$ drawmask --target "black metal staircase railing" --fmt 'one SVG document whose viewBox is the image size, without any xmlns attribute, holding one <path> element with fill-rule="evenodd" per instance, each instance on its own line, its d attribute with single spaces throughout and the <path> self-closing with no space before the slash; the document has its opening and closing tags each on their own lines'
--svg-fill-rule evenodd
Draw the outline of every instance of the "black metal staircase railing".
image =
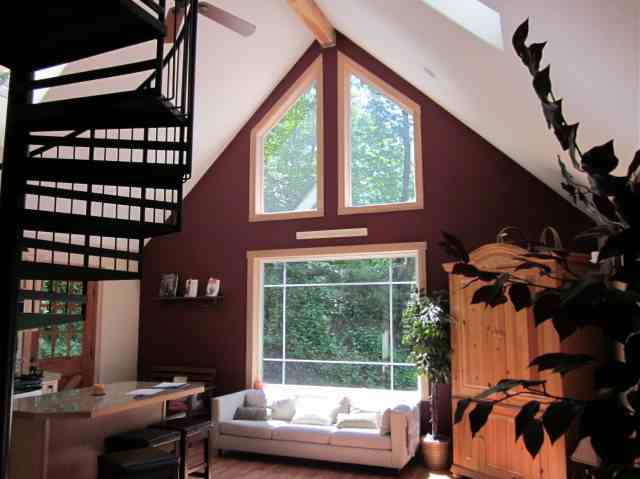
<svg viewBox="0 0 640 479">
<path fill-rule="evenodd" d="M 0 477 L 6 477 L 16 330 L 75 318 L 39 314 L 41 301 L 54 301 L 56 293 L 37 290 L 42 280 L 83 281 L 140 278 L 144 239 L 178 231 L 181 223 L 182 185 L 191 175 L 197 22 L 197 1 L 188 0 L 184 24 L 171 48 L 165 53 L 165 0 L 116 0 L 101 3 L 100 25 L 96 24 L 95 2 L 47 2 L 34 8 L 24 2 L 12 2 L 3 8 L 7 18 L 29 18 L 29 29 L 0 31 L 1 44 L 20 46 L 0 50 L 0 64 L 12 69 L 0 203 L 0 212 L 4 225 L 0 241 L 0 338 L 0 355 L 6 360 L 0 387 L 2 409 L 0 417 Z M 43 79 L 32 78 L 35 70 L 155 40 L 155 53 L 151 59 Z M 33 91 L 40 88 L 56 88 L 84 82 L 138 74 L 148 71 L 149 76 L 137 89 L 31 104 Z M 72 302 L 83 298 L 65 298 Z"/>
<path fill-rule="evenodd" d="M 92 128 L 54 134 L 35 132 L 30 133 L 26 192 L 24 241 L 27 251 L 23 256 L 22 278 L 38 278 L 47 270 L 57 278 L 93 280 L 139 276 L 143 239 L 179 230 L 182 196 L 182 182 L 190 177 L 191 167 L 192 122 L 195 49 L 195 16 L 189 13 L 175 42 L 156 70 L 134 92 L 125 92 L 127 103 L 136 99 L 135 94 L 151 91 L 157 97 L 150 105 L 164 109 L 160 119 L 148 114 L 148 120 L 162 125 L 137 128 Z M 132 73 L 157 63 L 153 60 L 32 82 L 31 88 L 50 87 Z M 36 127 L 49 129 L 59 123 L 47 118 L 47 122 Z M 101 96 L 110 101 L 119 100 L 119 93 Z M 73 99 L 53 103 L 54 109 L 61 104 L 67 106 Z M 146 96 L 141 97 L 143 110 L 149 103 Z M 103 98 L 89 97 L 94 104 Z M 33 111 L 44 106 L 35 104 Z M 156 49 L 162 54 L 162 45 Z"/>
</svg>

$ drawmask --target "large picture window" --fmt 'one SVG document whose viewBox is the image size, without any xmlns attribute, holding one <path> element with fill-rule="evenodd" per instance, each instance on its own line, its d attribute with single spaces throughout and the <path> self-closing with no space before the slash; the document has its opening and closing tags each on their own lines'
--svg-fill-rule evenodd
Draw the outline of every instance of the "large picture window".
<svg viewBox="0 0 640 479">
<path fill-rule="evenodd" d="M 421 141 L 420 128 L 421 122 L 419 105 L 345 56 L 339 54 L 339 112 L 340 142 L 339 214 L 349 214 L 410 209 L 423 208 Z"/>
<path fill-rule="evenodd" d="M 418 384 L 415 366 L 408 362 L 409 349 L 402 344 L 402 313 L 412 294 L 421 284 L 424 249 L 414 247 L 397 251 L 364 247 L 368 251 L 339 253 L 358 247 L 343 247 L 319 256 L 313 247 L 306 257 L 300 249 L 291 257 L 259 257 L 259 251 L 250 257 L 250 269 L 255 278 L 254 309 L 254 321 L 256 375 L 267 384 L 363 388 L 388 390 L 417 391 Z"/>
<path fill-rule="evenodd" d="M 322 175 L 322 65 L 320 57 L 303 75 L 252 131 L 251 194 L 250 220 L 255 221 L 298 218 L 319 216 L 323 214 Z"/>
</svg>

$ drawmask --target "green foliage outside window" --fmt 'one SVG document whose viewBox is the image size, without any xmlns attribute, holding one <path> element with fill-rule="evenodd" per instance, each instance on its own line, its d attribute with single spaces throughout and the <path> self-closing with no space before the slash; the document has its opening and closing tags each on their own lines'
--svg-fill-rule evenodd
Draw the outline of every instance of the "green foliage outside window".
<svg viewBox="0 0 640 479">
<path fill-rule="evenodd" d="M 45 326 L 39 329 L 38 342 L 38 358 L 43 359 L 50 359 L 79 357 L 82 353 L 82 344 L 84 332 L 84 320 L 62 324 Z M 83 309 L 81 304 L 59 301 L 40 300 L 39 305 L 39 314 L 83 315 Z M 41 284 L 40 291 L 76 295 L 83 295 L 85 290 L 82 282 L 53 281 L 45 280 Z"/>
<path fill-rule="evenodd" d="M 414 116 L 378 90 L 355 75 L 350 75 L 351 165 L 351 206 L 360 206 L 411 202 L 416 200 L 414 142 Z"/>
<path fill-rule="evenodd" d="M 409 349 L 402 344 L 401 315 L 416 286 L 416 261 L 414 257 L 329 261 L 315 261 L 267 263 L 264 268 L 263 311 L 263 358 L 263 380 L 267 383 L 282 384 L 284 367 L 284 383 L 324 386 L 363 387 L 380 389 L 417 390 L 417 374 L 409 359 Z"/>
<path fill-rule="evenodd" d="M 314 81 L 309 89 L 302 95 L 269 132 L 264 136 L 263 151 L 264 213 L 273 213 L 312 210 L 317 209 L 317 127 L 316 123 L 317 113 L 317 88 Z"/>
</svg>

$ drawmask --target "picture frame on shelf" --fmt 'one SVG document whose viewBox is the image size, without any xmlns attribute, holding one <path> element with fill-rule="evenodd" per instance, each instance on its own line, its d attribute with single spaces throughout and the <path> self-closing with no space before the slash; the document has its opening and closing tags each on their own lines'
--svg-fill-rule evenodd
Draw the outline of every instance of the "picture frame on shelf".
<svg viewBox="0 0 640 479">
<path fill-rule="evenodd" d="M 221 287 L 221 279 L 217 278 L 210 277 L 207 283 L 205 294 L 208 297 L 216 297 L 219 295 Z"/>
<path fill-rule="evenodd" d="M 176 297 L 177 295 L 179 280 L 179 273 L 168 273 L 162 275 L 161 280 L 159 295 L 161 297 Z"/>
<path fill-rule="evenodd" d="M 198 295 L 198 283 L 199 283 L 198 279 L 194 279 L 192 278 L 186 280 L 185 285 L 184 296 L 190 298 L 196 298 Z"/>
</svg>

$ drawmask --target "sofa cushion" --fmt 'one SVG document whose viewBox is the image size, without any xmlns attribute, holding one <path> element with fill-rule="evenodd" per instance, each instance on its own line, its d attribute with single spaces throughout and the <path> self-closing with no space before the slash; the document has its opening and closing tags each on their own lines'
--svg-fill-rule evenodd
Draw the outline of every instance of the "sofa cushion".
<svg viewBox="0 0 640 479">
<path fill-rule="evenodd" d="M 282 421 L 262 421 L 240 420 L 235 420 L 231 421 L 220 422 L 218 426 L 221 434 L 262 439 L 272 439 L 272 431 L 277 427 L 286 423 Z"/>
<path fill-rule="evenodd" d="M 273 401 L 270 405 L 272 412 L 272 419 L 279 420 L 290 421 L 295 414 L 296 410 L 296 403 L 295 399 L 291 398 L 281 398 Z"/>
<path fill-rule="evenodd" d="M 330 440 L 330 444 L 334 446 L 345 447 L 353 447 L 369 449 L 386 450 L 391 450 L 391 438 L 389 435 L 385 436 L 381 435 L 378 429 L 339 429 L 332 433 Z"/>
<path fill-rule="evenodd" d="M 337 428 L 342 429 L 347 428 L 354 429 L 352 428 L 363 429 L 378 429 L 378 417 L 377 413 L 364 413 L 338 414 L 337 421 Z"/>
<path fill-rule="evenodd" d="M 275 428 L 272 433 L 272 439 L 276 440 L 301 442 L 319 444 L 329 444 L 330 437 L 335 430 L 335 428 L 331 426 L 296 425 L 295 425 L 291 424 L 292 425 L 282 425 Z"/>
<path fill-rule="evenodd" d="M 267 408 L 267 401 L 265 393 L 263 390 L 253 389 L 245 391 L 245 397 L 244 406 L 248 407 L 257 408 Z"/>
<path fill-rule="evenodd" d="M 233 419 L 238 420 L 267 421 L 265 420 L 271 419 L 271 410 L 268 408 L 252 407 L 248 407 L 242 406 L 237 409 Z"/>
</svg>

